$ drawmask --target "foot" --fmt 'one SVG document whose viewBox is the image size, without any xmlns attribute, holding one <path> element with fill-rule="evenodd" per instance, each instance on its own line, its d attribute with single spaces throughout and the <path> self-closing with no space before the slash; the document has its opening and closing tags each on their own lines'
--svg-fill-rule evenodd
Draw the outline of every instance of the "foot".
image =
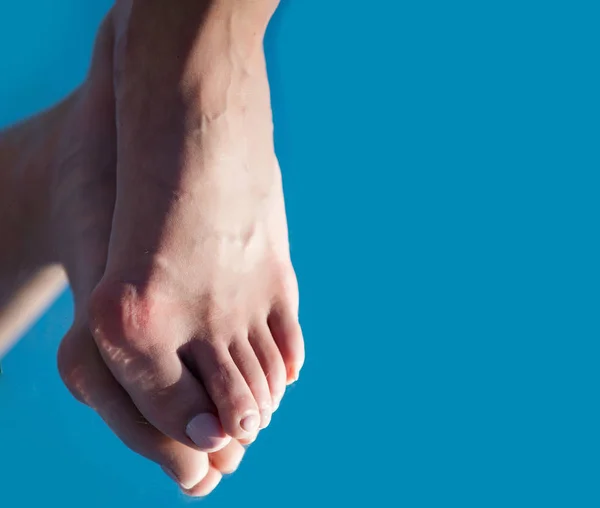
<svg viewBox="0 0 600 508">
<path fill-rule="evenodd" d="M 254 33 L 240 45 L 226 37 L 227 27 L 244 26 L 237 1 L 203 13 L 204 2 L 184 1 L 176 11 L 162 2 L 145 3 L 121 2 L 121 21 L 117 23 L 116 82 L 118 141 L 117 198 L 106 271 L 91 300 L 90 315 L 94 337 L 105 362 L 147 420 L 161 432 L 182 443 L 207 448 L 206 435 L 221 439 L 219 421 L 227 434 L 237 439 L 252 439 L 260 428 L 266 427 L 284 395 L 286 384 L 297 379 L 304 360 L 304 348 L 298 317 L 298 287 L 290 258 L 281 176 L 273 145 L 269 90 L 261 36 Z M 206 408 L 213 403 L 220 419 L 216 420 Z"/>
<path fill-rule="evenodd" d="M 53 203 L 51 217 L 54 255 L 63 262 L 68 273 L 74 295 L 76 308 L 74 324 L 61 343 L 58 355 L 59 372 L 66 385 L 76 398 L 96 410 L 117 436 L 134 451 L 159 464 L 188 495 L 205 496 L 218 484 L 222 474 L 229 473 L 236 469 L 244 454 L 244 447 L 237 441 L 222 440 L 220 452 L 208 454 L 180 443 L 165 435 L 147 422 L 124 389 L 113 376 L 103 360 L 89 331 L 87 311 L 90 294 L 104 272 L 116 191 L 115 105 L 112 92 L 111 53 L 112 55 L 111 26 L 108 19 L 99 33 L 90 76 L 84 85 L 60 107 L 60 111 L 52 116 L 54 129 L 63 134 L 55 152 Z M 59 114 L 61 119 L 58 126 L 56 118 Z"/>
</svg>

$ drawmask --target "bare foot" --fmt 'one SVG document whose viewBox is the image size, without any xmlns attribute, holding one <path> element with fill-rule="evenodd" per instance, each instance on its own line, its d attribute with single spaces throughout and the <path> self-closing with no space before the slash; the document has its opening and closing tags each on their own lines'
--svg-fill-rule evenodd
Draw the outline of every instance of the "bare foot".
<svg viewBox="0 0 600 508">
<path fill-rule="evenodd" d="M 116 81 L 118 141 L 118 192 L 106 274 L 92 296 L 90 315 L 92 330 L 104 360 L 146 419 L 163 433 L 184 444 L 194 443 L 207 449 L 207 436 L 214 435 L 215 449 L 223 443 L 219 424 L 209 409 L 214 402 L 225 433 L 238 439 L 249 439 L 268 424 L 289 383 L 296 380 L 304 360 L 304 346 L 298 318 L 298 288 L 290 258 L 281 176 L 273 145 L 269 89 L 260 32 L 241 9 L 244 2 L 217 2 L 205 13 L 204 2 L 184 0 L 174 10 L 164 2 L 121 2 L 120 20 L 117 24 Z"/>
<path fill-rule="evenodd" d="M 53 125 L 64 133 L 56 150 L 55 178 L 53 191 L 52 230 L 55 234 L 54 251 L 56 257 L 64 262 L 74 292 L 76 308 L 75 322 L 61 343 L 58 358 L 59 371 L 66 385 L 76 398 L 96 410 L 117 436 L 134 451 L 159 464 L 189 495 L 204 496 L 217 486 L 222 474 L 234 472 L 244 455 L 244 447 L 234 439 L 220 451 L 209 455 L 166 436 L 146 421 L 126 392 L 107 368 L 89 331 L 87 311 L 90 294 L 104 272 L 116 190 L 115 106 L 113 96 L 111 66 L 112 43 L 111 26 L 108 20 L 102 27 L 97 42 L 90 76 L 84 85 L 60 107 L 61 125 Z"/>
</svg>

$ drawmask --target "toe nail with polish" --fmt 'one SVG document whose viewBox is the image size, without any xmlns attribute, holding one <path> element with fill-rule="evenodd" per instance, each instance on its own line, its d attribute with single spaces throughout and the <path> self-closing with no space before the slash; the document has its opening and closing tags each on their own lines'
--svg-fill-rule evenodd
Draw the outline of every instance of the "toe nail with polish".
<svg viewBox="0 0 600 508">
<path fill-rule="evenodd" d="M 260 422 L 260 417 L 256 414 L 250 414 L 241 420 L 240 425 L 242 429 L 246 432 L 251 434 L 256 432 L 259 428 Z"/>
<path fill-rule="evenodd" d="M 217 417 L 209 413 L 204 413 L 198 415 L 191 420 L 187 426 L 186 431 L 189 438 L 202 450 L 208 452 L 222 449 L 231 439 L 224 431 Z"/>
</svg>

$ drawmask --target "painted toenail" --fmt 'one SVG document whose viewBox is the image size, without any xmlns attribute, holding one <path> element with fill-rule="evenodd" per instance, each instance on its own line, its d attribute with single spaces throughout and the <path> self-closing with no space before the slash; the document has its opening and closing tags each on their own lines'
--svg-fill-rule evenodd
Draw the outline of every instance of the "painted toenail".
<svg viewBox="0 0 600 508">
<path fill-rule="evenodd" d="M 260 420 L 259 416 L 255 414 L 250 414 L 252 415 L 247 416 L 241 420 L 240 425 L 243 430 L 249 433 L 255 433 L 258 429 L 260 424 Z"/>
<path fill-rule="evenodd" d="M 217 417 L 209 413 L 203 413 L 192 419 L 187 426 L 186 432 L 189 438 L 202 450 L 208 452 L 221 449 L 232 439 L 226 435 Z"/>
</svg>

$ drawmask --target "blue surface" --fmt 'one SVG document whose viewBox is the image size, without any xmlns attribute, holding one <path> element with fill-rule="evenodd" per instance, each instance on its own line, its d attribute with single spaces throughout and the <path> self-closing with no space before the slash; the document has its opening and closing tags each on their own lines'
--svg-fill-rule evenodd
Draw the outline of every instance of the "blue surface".
<svg viewBox="0 0 600 508">
<path fill-rule="evenodd" d="M 288 0 L 271 28 L 268 41 L 278 146 L 286 185 L 293 254 L 300 280 L 308 360 L 298 385 L 290 390 L 272 425 L 250 450 L 240 470 L 207 499 L 205 506 L 279 506 L 534 507 L 600 507 L 599 329 L 600 109 L 598 3 L 589 1 L 423 2 Z M 188 504 L 156 467 L 129 453 L 90 411 L 74 402 L 59 382 L 53 358 L 59 338 L 69 325 L 72 304 L 66 294 L 3 362 L 5 373 L 0 379 L 0 507 L 75 507 L 174 507 Z M 0 122 L 8 123 L 51 103 L 78 84 L 86 69 L 94 30 L 109 2 L 41 1 L 4 3 L 0 9 Z"/>
</svg>

